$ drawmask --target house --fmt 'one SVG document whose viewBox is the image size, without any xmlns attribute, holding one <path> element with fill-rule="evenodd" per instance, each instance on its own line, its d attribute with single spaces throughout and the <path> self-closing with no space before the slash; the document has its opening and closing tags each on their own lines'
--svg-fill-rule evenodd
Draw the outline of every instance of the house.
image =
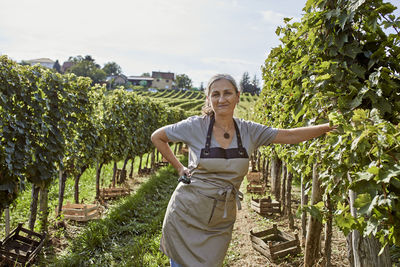
<svg viewBox="0 0 400 267">
<path fill-rule="evenodd" d="M 125 75 L 121 74 L 119 75 L 115 75 L 106 77 L 106 81 L 107 85 L 108 88 L 112 88 L 118 86 L 125 85 L 128 81 L 127 77 Z"/>
<path fill-rule="evenodd" d="M 128 76 L 127 79 L 133 86 L 140 86 L 149 87 L 153 87 L 153 80 L 155 80 L 151 77 L 137 76 Z"/>
<path fill-rule="evenodd" d="M 66 71 L 74 65 L 74 62 L 69 61 L 65 61 L 61 67 L 61 73 L 65 73 Z"/>
<path fill-rule="evenodd" d="M 52 60 L 48 58 L 40 58 L 36 59 L 26 60 L 24 62 L 28 63 L 32 66 L 38 64 L 39 64 L 44 67 L 46 67 L 52 69 L 54 65 L 55 61 Z"/>
<path fill-rule="evenodd" d="M 159 89 L 174 89 L 175 87 L 175 77 L 174 73 L 168 72 L 159 72 L 153 71 L 152 74 L 152 78 L 154 79 L 152 85 L 152 87 Z"/>
</svg>

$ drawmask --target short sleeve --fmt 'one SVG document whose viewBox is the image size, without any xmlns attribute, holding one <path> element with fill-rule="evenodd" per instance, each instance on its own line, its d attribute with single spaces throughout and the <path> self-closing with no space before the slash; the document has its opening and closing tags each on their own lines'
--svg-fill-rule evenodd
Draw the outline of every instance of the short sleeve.
<svg viewBox="0 0 400 267">
<path fill-rule="evenodd" d="M 195 120 L 195 117 L 190 117 L 175 124 L 167 125 L 164 129 L 168 138 L 171 142 L 182 142 L 188 144 L 190 144 L 190 140 L 194 139 L 193 138 L 193 124 Z"/>
<path fill-rule="evenodd" d="M 246 121 L 248 129 L 248 132 L 255 148 L 263 145 L 267 145 L 271 143 L 272 143 L 278 132 L 278 128 L 274 128 L 261 124 L 250 121 Z"/>
</svg>

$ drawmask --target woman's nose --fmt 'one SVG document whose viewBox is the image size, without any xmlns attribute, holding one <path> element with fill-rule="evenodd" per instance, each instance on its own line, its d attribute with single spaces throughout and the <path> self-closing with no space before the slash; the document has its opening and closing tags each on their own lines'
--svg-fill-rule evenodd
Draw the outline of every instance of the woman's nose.
<svg viewBox="0 0 400 267">
<path fill-rule="evenodd" d="M 218 98 L 218 102 L 222 102 L 226 100 L 224 95 L 222 95 Z"/>
</svg>

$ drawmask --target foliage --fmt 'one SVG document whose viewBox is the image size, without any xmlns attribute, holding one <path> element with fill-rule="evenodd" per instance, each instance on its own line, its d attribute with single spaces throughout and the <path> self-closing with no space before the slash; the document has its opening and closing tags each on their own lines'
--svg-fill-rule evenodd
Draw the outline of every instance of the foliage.
<svg viewBox="0 0 400 267">
<path fill-rule="evenodd" d="M 100 68 L 100 65 L 96 64 L 94 59 L 90 56 L 89 55 L 84 58 L 80 56 L 74 57 L 70 57 L 69 60 L 70 61 L 74 62 L 74 65 L 70 67 L 67 71 L 69 73 L 73 73 L 78 76 L 87 77 L 91 78 L 94 84 L 95 83 L 99 83 L 105 80 L 106 76 L 106 72 Z"/>
<path fill-rule="evenodd" d="M 66 140 L 71 137 L 72 129 L 71 125 L 75 124 L 85 108 L 81 106 L 83 90 L 81 85 L 86 84 L 90 81 L 71 75 L 61 75 L 45 68 L 38 66 L 19 66 L 3 55 L 0 59 L 1 79 L 0 127 L 1 137 L 0 152 L 1 158 L 0 175 L 2 176 L 0 190 L 0 210 L 11 203 L 17 194 L 18 190 L 23 189 L 24 182 L 28 181 L 45 189 L 56 175 L 58 166 L 62 164 L 62 160 L 66 147 Z"/>
<path fill-rule="evenodd" d="M 122 74 L 122 70 L 120 66 L 116 63 L 114 62 L 107 62 L 102 69 L 106 74 L 108 76 L 116 76 Z"/>
<path fill-rule="evenodd" d="M 178 89 L 191 89 L 192 87 L 192 80 L 187 76 L 189 75 L 183 74 L 180 74 L 176 75 L 176 84 Z"/>
<path fill-rule="evenodd" d="M 68 175 L 76 176 L 96 162 L 107 163 L 113 159 L 117 161 L 121 159 L 132 158 L 136 155 L 151 151 L 153 147 L 150 141 L 151 132 L 168 123 L 173 123 L 184 118 L 183 111 L 179 109 L 169 109 L 164 105 L 138 96 L 134 93 L 118 89 L 107 94 L 104 87 L 90 86 L 91 80 L 71 74 L 62 75 L 38 66 L 20 66 L 3 55 L 0 59 L 0 174 L 0 212 L 14 201 L 19 191 L 23 190 L 26 181 L 45 189 L 56 179 L 58 169 L 63 169 Z M 88 58 L 87 62 L 94 62 Z"/>
<path fill-rule="evenodd" d="M 250 80 L 250 76 L 248 72 L 244 72 L 239 84 L 240 87 L 243 93 L 259 94 L 260 93 L 259 82 L 256 75 L 254 75 L 253 80 Z"/>
<path fill-rule="evenodd" d="M 57 59 L 53 66 L 53 69 L 57 70 L 56 71 L 56 72 L 61 73 L 61 66 L 58 60 Z"/>
<path fill-rule="evenodd" d="M 326 137 L 312 140 L 296 146 L 277 145 L 263 151 L 268 154 L 275 150 L 293 172 L 306 177 L 310 174 L 312 165 L 316 161 L 320 162 L 321 178 L 325 189 L 324 196 L 331 193 L 336 204 L 335 221 L 342 230 L 358 229 L 366 235 L 374 235 L 380 238 L 380 242 L 400 244 L 400 207 L 399 200 L 400 190 L 399 169 L 400 147 L 400 97 L 398 89 L 400 85 L 400 36 L 396 34 L 386 34 L 382 28 L 392 27 L 396 33 L 399 29 L 399 19 L 392 14 L 394 6 L 380 0 L 342 1 L 308 0 L 304 9 L 305 14 L 300 23 L 290 23 L 290 19 L 285 19 L 286 27 L 278 27 L 276 32 L 280 37 L 281 45 L 272 50 L 263 67 L 263 77 L 265 84 L 256 107 L 255 120 L 280 128 L 290 128 L 326 122 L 328 118 L 331 123 L 339 126 L 339 134 L 330 134 Z M 350 215 L 346 196 L 350 188 L 359 195 L 356 202 L 360 218 L 354 218 Z"/>
<path fill-rule="evenodd" d="M 141 77 L 151 77 L 150 73 L 146 72 L 147 73 L 142 73 Z"/>
<path fill-rule="evenodd" d="M 84 233 L 74 240 L 69 252 L 63 257 L 56 261 L 53 265 L 72 266 L 76 266 L 99 265 L 103 266 L 115 264 L 119 265 L 142 266 L 154 266 L 167 265 L 168 260 L 159 250 L 159 241 L 164 214 L 170 197 L 177 184 L 176 171 L 171 167 L 161 169 L 158 174 L 150 178 L 148 182 L 140 187 L 136 194 L 127 198 L 111 212 L 107 218 L 94 222 L 90 223 Z"/>
</svg>

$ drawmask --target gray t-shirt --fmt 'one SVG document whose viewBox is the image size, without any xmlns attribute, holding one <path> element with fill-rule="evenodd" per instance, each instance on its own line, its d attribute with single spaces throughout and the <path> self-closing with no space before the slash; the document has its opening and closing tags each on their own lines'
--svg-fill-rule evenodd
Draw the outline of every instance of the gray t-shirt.
<svg viewBox="0 0 400 267">
<path fill-rule="evenodd" d="M 165 129 L 166 134 L 169 140 L 173 142 L 182 142 L 188 145 L 189 149 L 189 160 L 188 169 L 196 169 L 200 156 L 201 149 L 205 147 L 207 133 L 210 122 L 210 116 L 193 116 L 174 124 L 166 126 Z M 274 139 L 279 129 L 274 128 L 250 121 L 242 120 L 244 119 L 234 118 L 238 126 L 241 136 L 243 147 L 246 149 L 249 156 L 260 146 L 270 144 Z M 237 138 L 235 134 L 228 148 L 237 148 Z M 211 143 L 211 147 L 220 147 L 220 146 L 212 134 Z"/>
</svg>

